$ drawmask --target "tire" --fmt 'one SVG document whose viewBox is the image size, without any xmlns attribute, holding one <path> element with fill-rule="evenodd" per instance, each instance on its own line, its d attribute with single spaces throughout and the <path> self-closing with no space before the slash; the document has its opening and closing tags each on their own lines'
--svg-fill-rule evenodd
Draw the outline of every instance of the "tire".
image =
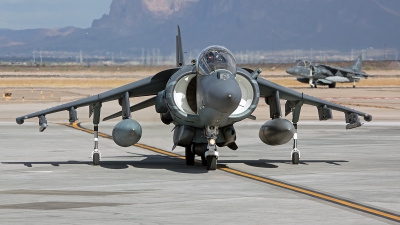
<svg viewBox="0 0 400 225">
<path fill-rule="evenodd" d="M 207 166 L 207 158 L 206 160 L 205 156 L 201 156 L 202 165 L 205 166 Z"/>
<path fill-rule="evenodd" d="M 194 165 L 195 161 L 195 155 L 192 151 L 192 144 L 191 146 L 185 147 L 185 153 L 186 165 Z"/>
<path fill-rule="evenodd" d="M 93 156 L 93 165 L 95 165 L 96 166 L 100 164 L 100 154 L 98 153 L 94 153 Z"/>
<path fill-rule="evenodd" d="M 297 152 L 293 152 L 292 157 L 292 164 L 296 165 L 299 164 L 299 153 Z"/>
<path fill-rule="evenodd" d="M 216 170 L 217 168 L 217 160 L 215 156 L 208 156 L 207 159 L 207 170 Z"/>
<path fill-rule="evenodd" d="M 333 83 L 328 85 L 329 88 L 335 88 L 336 87 L 336 83 L 335 82 Z"/>
</svg>

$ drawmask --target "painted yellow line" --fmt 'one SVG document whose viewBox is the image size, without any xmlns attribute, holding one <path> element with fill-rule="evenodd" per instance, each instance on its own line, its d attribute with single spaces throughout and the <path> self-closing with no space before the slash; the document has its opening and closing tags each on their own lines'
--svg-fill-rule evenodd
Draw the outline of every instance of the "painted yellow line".
<svg viewBox="0 0 400 225">
<path fill-rule="evenodd" d="M 231 168 L 222 166 L 218 166 L 218 169 L 233 174 L 254 180 L 269 184 L 289 190 L 304 194 L 310 196 L 320 199 L 343 206 L 364 212 L 387 219 L 395 221 L 400 223 L 400 215 L 367 206 L 354 202 L 327 195 L 320 192 L 315 191 L 289 184 L 276 180 L 255 175 Z M 184 156 L 160 149 L 146 145 L 137 143 L 135 146 L 161 154 L 180 159 L 185 159 Z M 92 134 L 95 133 L 91 130 L 81 127 L 79 123 L 73 123 L 72 125 L 68 124 L 61 124 Z M 112 136 L 99 132 L 99 136 L 110 139 L 112 139 Z M 197 163 L 201 163 L 200 161 L 196 160 Z"/>
<path fill-rule="evenodd" d="M 288 184 L 278 181 L 243 172 L 235 169 L 229 168 L 220 168 L 221 170 L 244 177 L 259 181 L 290 190 L 301 193 L 321 199 L 344 206 L 365 212 L 385 218 L 400 222 L 400 216 L 398 215 L 387 212 L 377 209 L 371 208 L 373 207 L 364 206 L 358 203 L 352 202 L 334 197 L 321 193 L 292 185 Z"/>
<path fill-rule="evenodd" d="M 183 159 L 185 159 L 185 157 L 181 155 L 170 152 L 146 145 L 137 143 L 134 146 L 142 148 L 148 150 L 158 153 L 173 157 Z M 67 126 L 83 131 L 93 134 L 94 132 L 91 130 L 81 127 L 79 123 L 75 123 L 71 124 L 61 124 Z M 105 138 L 112 139 L 112 136 L 99 132 L 98 135 Z"/>
</svg>

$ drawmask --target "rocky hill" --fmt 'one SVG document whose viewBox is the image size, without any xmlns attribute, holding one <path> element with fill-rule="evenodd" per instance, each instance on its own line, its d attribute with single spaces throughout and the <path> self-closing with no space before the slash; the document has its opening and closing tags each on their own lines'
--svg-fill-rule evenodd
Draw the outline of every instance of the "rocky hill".
<svg viewBox="0 0 400 225">
<path fill-rule="evenodd" d="M 250 0 L 123 0 L 114 0 L 111 5 L 109 14 L 93 21 L 92 28 L 82 29 L 70 27 L 61 29 L 40 29 L 19 31 L 0 29 L 0 49 L 1 53 L 20 52 L 30 52 L 36 49 L 43 49 L 55 51 L 77 51 L 81 49 L 87 52 L 102 52 L 106 51 L 121 52 L 128 54 L 141 54 L 141 48 L 159 48 L 165 55 L 174 52 L 174 47 L 177 23 L 181 26 L 185 49 L 201 49 L 208 45 L 215 44 L 225 45 L 232 50 L 271 50 L 294 49 L 336 49 L 340 50 L 361 49 L 369 47 L 382 48 L 385 43 L 388 47 L 400 48 L 400 1 L 375 0 Z"/>
</svg>

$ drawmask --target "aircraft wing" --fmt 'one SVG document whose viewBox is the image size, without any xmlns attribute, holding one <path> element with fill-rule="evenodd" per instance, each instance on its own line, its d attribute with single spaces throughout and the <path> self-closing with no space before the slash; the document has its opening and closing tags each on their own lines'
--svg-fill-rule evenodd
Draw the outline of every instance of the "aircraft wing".
<svg viewBox="0 0 400 225">
<path fill-rule="evenodd" d="M 175 69 L 164 70 L 153 76 L 131 83 L 108 91 L 103 93 L 86 98 L 64 104 L 47 109 L 23 116 L 16 118 L 16 122 L 19 124 L 23 124 L 25 119 L 36 117 L 45 116 L 45 115 L 62 111 L 71 110 L 71 108 L 77 108 L 87 106 L 92 106 L 99 102 L 101 103 L 120 99 L 127 91 L 130 97 L 135 97 L 144 96 L 155 95 L 159 92 L 165 89 L 168 79 L 180 68 L 173 68 Z"/>
<path fill-rule="evenodd" d="M 368 74 L 367 74 L 363 72 L 358 72 L 350 69 L 337 67 L 324 64 L 320 64 L 317 66 L 323 67 L 331 71 L 333 75 L 334 74 L 335 74 L 339 71 L 342 75 L 347 76 L 347 74 L 354 74 L 353 78 L 363 78 L 368 77 Z"/>
<path fill-rule="evenodd" d="M 302 103 L 318 107 L 323 107 L 338 111 L 343 112 L 347 115 L 354 114 L 364 117 L 366 121 L 372 121 L 372 116 L 366 113 L 359 111 L 337 104 L 307 95 L 282 86 L 269 81 L 259 77 L 257 80 L 259 86 L 260 92 L 260 97 L 270 97 L 276 95 L 277 90 L 279 93 L 279 98 L 287 100 L 290 102 L 302 102 Z"/>
</svg>

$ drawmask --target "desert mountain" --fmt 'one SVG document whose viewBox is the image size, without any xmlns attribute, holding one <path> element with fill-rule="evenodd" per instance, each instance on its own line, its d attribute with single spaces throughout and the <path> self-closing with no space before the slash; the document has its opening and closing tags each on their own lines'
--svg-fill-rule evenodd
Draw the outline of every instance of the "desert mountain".
<svg viewBox="0 0 400 225">
<path fill-rule="evenodd" d="M 184 48 L 188 50 L 201 49 L 212 44 L 223 45 L 234 51 L 243 50 L 323 49 L 335 49 L 347 51 L 351 49 L 361 49 L 370 47 L 381 48 L 385 45 L 400 48 L 400 1 L 377 0 L 224 0 L 115 0 L 111 4 L 109 14 L 94 20 L 91 28 L 85 29 L 70 27 L 59 29 L 9 30 L 0 28 L 0 52 L 30 52 L 34 50 L 41 49 L 56 51 L 77 51 L 81 49 L 87 52 L 123 52 L 127 54 L 141 54 L 141 49 L 159 48 L 163 54 L 169 54 L 173 52 L 177 25 L 181 25 Z"/>
</svg>

